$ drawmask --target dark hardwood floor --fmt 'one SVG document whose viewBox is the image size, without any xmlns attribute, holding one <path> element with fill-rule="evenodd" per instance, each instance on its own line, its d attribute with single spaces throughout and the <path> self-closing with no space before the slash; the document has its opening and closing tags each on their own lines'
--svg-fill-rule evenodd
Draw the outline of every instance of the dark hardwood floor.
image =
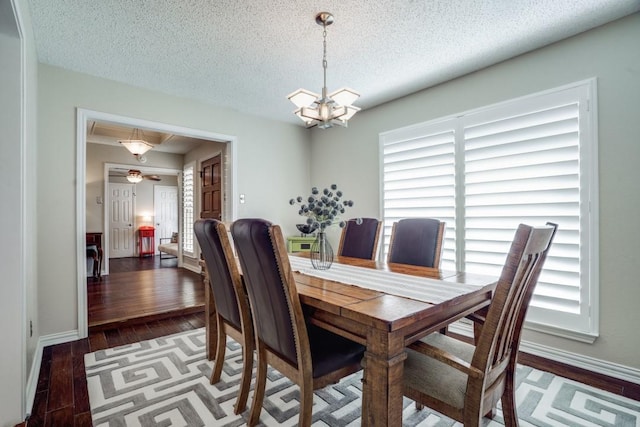
<svg viewBox="0 0 640 427">
<path fill-rule="evenodd" d="M 189 308 L 185 306 L 167 314 L 158 314 L 156 310 L 150 310 L 144 317 L 127 315 L 115 321 L 104 323 L 91 327 L 88 338 L 44 348 L 34 403 L 30 418 L 23 425 L 30 427 L 37 426 L 83 427 L 92 425 L 88 397 L 84 361 L 84 354 L 107 348 L 159 337 L 204 326 L 204 312 L 201 306 L 196 313 L 182 313 Z M 520 363 L 640 401 L 640 385 L 624 381 L 521 352 L 519 359 Z M 89 282 L 89 289 L 97 283 L 105 300 L 117 301 L 121 298 L 113 294 L 125 293 L 147 274 L 166 276 L 166 281 L 158 280 L 176 286 L 180 275 L 176 276 L 175 268 L 152 268 L 158 260 L 146 259 L 141 262 L 130 259 L 111 267 L 111 276 L 108 281 L 103 277 L 103 283 Z M 201 286 L 203 280 L 196 274 L 187 276 L 187 288 Z M 185 296 L 185 300 L 190 301 L 190 297 Z"/>
<path fill-rule="evenodd" d="M 92 331 L 87 338 L 67 343 L 49 346 L 44 349 L 32 412 L 25 425 L 29 427 L 43 426 L 48 427 L 88 427 L 92 425 L 86 380 L 84 361 L 84 354 L 103 349 L 154 338 L 197 328 L 204 327 L 204 312 L 184 315 L 156 320 L 134 322 L 133 324 L 125 322 L 114 328 Z"/>
<path fill-rule="evenodd" d="M 200 312 L 204 309 L 204 289 L 202 277 L 191 271 L 176 267 L 176 258 L 159 260 L 159 256 L 141 258 L 123 258 L 110 260 L 110 274 L 99 279 L 89 278 L 87 282 L 88 322 L 90 331 L 111 328 L 120 323 L 147 320 L 151 317 L 156 320 L 161 318 Z"/>
</svg>

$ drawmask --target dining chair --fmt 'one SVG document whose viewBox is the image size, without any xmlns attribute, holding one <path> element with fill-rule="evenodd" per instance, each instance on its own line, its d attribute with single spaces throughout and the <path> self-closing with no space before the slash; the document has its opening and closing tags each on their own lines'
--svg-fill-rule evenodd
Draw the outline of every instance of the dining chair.
<svg viewBox="0 0 640 427">
<path fill-rule="evenodd" d="M 395 263 L 437 268 L 440 266 L 445 226 L 445 222 L 430 218 L 406 218 L 394 223 L 391 235 L 387 260 L 388 263 Z"/>
<path fill-rule="evenodd" d="M 235 414 L 239 414 L 245 410 L 251 382 L 253 366 L 253 355 L 255 348 L 255 341 L 248 299 L 231 245 L 227 229 L 223 223 L 214 219 L 200 219 L 195 222 L 194 231 L 204 257 L 216 311 L 217 336 L 216 345 L 216 356 L 210 382 L 214 384 L 220 380 L 225 358 L 227 336 L 231 337 L 242 346 L 243 364 L 239 390 L 234 409 Z"/>
<path fill-rule="evenodd" d="M 522 328 L 528 305 L 557 228 L 555 224 L 548 223 L 545 227 L 535 228 L 522 224 L 518 227 L 486 316 L 480 320 L 483 324 L 475 346 L 439 333 L 434 333 L 408 347 L 404 368 L 404 394 L 420 405 L 425 405 L 470 427 L 482 425 L 482 418 L 486 415 L 493 416 L 498 400 L 502 400 L 502 409 L 506 426 L 518 426 L 515 402 L 515 372 Z"/>
<path fill-rule="evenodd" d="M 300 387 L 300 401 L 299 426 L 310 426 L 312 417 L 313 390 L 338 382 L 343 377 L 360 370 L 365 347 L 305 321 L 304 316 L 280 227 L 262 219 L 240 219 L 233 223 L 231 230 L 250 302 L 256 339 L 257 359 L 256 381 L 248 425 L 253 427 L 259 420 L 266 386 L 267 364 L 273 367 Z"/>
<path fill-rule="evenodd" d="M 343 256 L 373 260 L 375 259 L 378 247 L 379 236 L 381 227 L 381 221 L 375 218 L 361 218 L 361 223 L 356 219 L 350 219 L 346 224 L 342 231 L 338 252 L 338 256 Z"/>
</svg>

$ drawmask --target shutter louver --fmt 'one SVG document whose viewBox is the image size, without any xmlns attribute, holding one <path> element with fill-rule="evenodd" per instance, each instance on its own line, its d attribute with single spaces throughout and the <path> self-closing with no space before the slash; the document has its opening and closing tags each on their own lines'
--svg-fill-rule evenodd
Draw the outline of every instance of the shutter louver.
<svg viewBox="0 0 640 427">
<path fill-rule="evenodd" d="M 435 218 L 446 222 L 445 240 L 443 246 L 442 269 L 455 269 L 455 133 L 451 123 L 440 123 L 430 134 L 424 135 L 421 129 L 416 129 L 411 132 L 420 136 L 414 137 L 410 134 L 383 141 L 383 206 L 384 216 L 383 249 L 382 253 L 386 257 L 393 223 L 403 218 L 422 217 Z"/>
<path fill-rule="evenodd" d="M 193 255 L 194 247 L 193 235 L 194 217 L 194 167 L 190 165 L 184 168 L 183 175 L 183 226 L 184 224 L 183 233 L 183 251 L 188 254 Z"/>
<path fill-rule="evenodd" d="M 559 224 L 558 238 L 555 242 L 537 286 L 531 306 L 572 313 L 579 313 L 580 291 L 579 265 L 580 261 L 579 241 L 580 191 L 578 102 L 502 119 L 478 123 L 473 114 L 465 118 L 464 136 L 465 182 L 465 271 L 498 275 L 509 247 L 512 232 L 520 223 L 539 224 L 551 221 Z"/>
</svg>

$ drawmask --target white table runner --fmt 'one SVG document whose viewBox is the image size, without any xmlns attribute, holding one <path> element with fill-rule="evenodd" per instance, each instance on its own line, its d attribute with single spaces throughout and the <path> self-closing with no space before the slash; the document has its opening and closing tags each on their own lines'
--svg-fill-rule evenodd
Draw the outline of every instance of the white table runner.
<svg viewBox="0 0 640 427">
<path fill-rule="evenodd" d="M 293 256 L 289 257 L 292 270 L 307 275 L 338 282 L 357 286 L 390 294 L 435 304 L 478 290 L 482 286 L 464 284 L 380 270 L 334 263 L 329 270 L 318 270 L 313 268 L 309 259 Z"/>
</svg>

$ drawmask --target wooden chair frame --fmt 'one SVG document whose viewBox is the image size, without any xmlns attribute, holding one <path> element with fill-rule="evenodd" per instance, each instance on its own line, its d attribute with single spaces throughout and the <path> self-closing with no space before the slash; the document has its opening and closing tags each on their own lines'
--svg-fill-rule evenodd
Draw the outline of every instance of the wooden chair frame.
<svg viewBox="0 0 640 427">
<path fill-rule="evenodd" d="M 536 228 L 520 225 L 517 231 L 486 317 L 480 315 L 474 319 L 484 323 L 481 329 L 476 329 L 479 334 L 472 360 L 465 360 L 439 347 L 420 341 L 408 346 L 422 356 L 435 359 L 467 375 L 467 382 L 463 408 L 459 408 L 447 402 L 440 400 L 425 392 L 407 386 L 406 381 L 404 391 L 406 396 L 468 426 L 481 426 L 483 416 L 494 413 L 497 402 L 502 399 L 502 408 L 506 426 L 518 426 L 515 401 L 515 373 L 522 328 L 529 303 L 557 228 L 555 224 L 547 223 L 548 227 Z M 439 342 L 454 339 L 439 335 Z"/>
</svg>

